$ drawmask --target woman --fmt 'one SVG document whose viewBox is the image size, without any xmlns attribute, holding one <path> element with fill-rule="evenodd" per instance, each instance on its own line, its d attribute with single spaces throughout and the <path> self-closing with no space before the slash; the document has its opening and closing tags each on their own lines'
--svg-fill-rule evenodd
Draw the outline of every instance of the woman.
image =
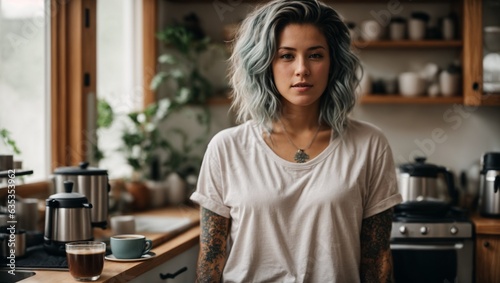
<svg viewBox="0 0 500 283">
<path fill-rule="evenodd" d="M 197 188 L 191 199 L 201 205 L 201 233 L 197 275 L 200 282 L 392 282 L 392 263 L 389 241 L 392 218 L 391 208 L 402 200 L 397 191 L 392 153 L 386 139 L 378 129 L 368 124 L 349 119 L 348 115 L 355 103 L 356 72 L 360 61 L 350 52 L 350 40 L 348 31 L 337 12 L 315 0 L 281 1 L 271 2 L 255 10 L 243 23 L 236 40 L 231 59 L 231 82 L 234 89 L 233 106 L 242 125 L 221 131 L 213 138 L 206 151 Z"/>
</svg>

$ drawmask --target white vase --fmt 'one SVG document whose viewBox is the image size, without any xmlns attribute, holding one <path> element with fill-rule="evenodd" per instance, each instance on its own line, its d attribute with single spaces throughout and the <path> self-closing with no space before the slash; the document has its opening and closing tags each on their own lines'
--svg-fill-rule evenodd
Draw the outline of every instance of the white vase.
<svg viewBox="0 0 500 283">
<path fill-rule="evenodd" d="M 167 202 L 167 189 L 164 188 L 168 185 L 165 183 L 167 182 L 147 180 L 149 181 L 146 181 L 146 185 L 149 191 L 150 203 L 151 207 L 154 208 L 158 208 L 164 206 Z"/>
<path fill-rule="evenodd" d="M 422 40 L 425 38 L 426 28 L 426 22 L 423 20 L 419 19 L 411 18 L 408 23 L 408 35 L 409 39 L 414 40 Z"/>
<path fill-rule="evenodd" d="M 185 180 L 176 173 L 172 173 L 167 176 L 168 189 L 168 193 L 167 197 L 169 205 L 177 205 L 181 204 L 185 202 L 187 198 L 187 186 Z"/>
</svg>

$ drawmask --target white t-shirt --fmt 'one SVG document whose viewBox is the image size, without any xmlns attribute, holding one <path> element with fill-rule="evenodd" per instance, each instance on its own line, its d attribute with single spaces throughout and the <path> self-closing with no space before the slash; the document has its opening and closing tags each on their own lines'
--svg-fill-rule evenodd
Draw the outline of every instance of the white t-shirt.
<svg viewBox="0 0 500 283">
<path fill-rule="evenodd" d="M 262 137 L 263 129 L 250 121 L 236 127 L 223 130 L 212 139 L 207 148 L 199 177 L 197 189 L 190 198 L 194 201 L 218 214 L 231 219 L 230 250 L 223 272 L 223 282 L 359 282 L 360 244 L 360 234 L 362 219 L 375 215 L 401 202 L 402 198 L 397 189 L 395 168 L 391 150 L 386 139 L 378 129 L 367 123 L 351 120 L 342 139 L 332 137 L 329 145 L 322 153 L 306 163 L 294 163 L 282 159 L 271 150 Z"/>
</svg>

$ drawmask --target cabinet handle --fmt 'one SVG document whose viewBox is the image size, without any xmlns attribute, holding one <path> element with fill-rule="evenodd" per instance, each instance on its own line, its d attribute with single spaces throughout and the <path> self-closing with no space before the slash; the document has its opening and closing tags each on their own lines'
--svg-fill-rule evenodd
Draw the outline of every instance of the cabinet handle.
<svg viewBox="0 0 500 283">
<path fill-rule="evenodd" d="M 484 247 L 489 247 L 490 245 L 491 244 L 487 241 L 484 241 L 483 244 Z"/>
<path fill-rule="evenodd" d="M 474 91 L 478 91 L 479 89 L 479 83 L 475 82 L 474 82 L 472 86 L 472 88 Z"/>
<path fill-rule="evenodd" d="M 173 273 L 174 274 L 170 273 L 164 274 L 160 273 L 160 277 L 162 280 L 169 279 L 173 279 L 180 274 L 186 271 L 187 271 L 188 268 L 186 267 L 184 267 Z"/>
</svg>

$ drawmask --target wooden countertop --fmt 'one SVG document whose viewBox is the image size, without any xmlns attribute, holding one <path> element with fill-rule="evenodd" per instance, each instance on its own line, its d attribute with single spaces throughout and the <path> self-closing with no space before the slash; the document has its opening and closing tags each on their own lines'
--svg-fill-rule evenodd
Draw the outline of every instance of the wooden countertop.
<svg viewBox="0 0 500 283">
<path fill-rule="evenodd" d="M 192 218 L 191 226 L 181 231 L 175 231 L 167 233 L 141 233 L 153 241 L 153 247 L 152 252 L 156 253 L 157 256 L 149 260 L 136 262 L 117 262 L 105 260 L 104 264 L 104 268 L 100 278 L 96 282 L 126 282 L 162 264 L 172 258 L 182 253 L 195 245 L 199 242 L 200 229 L 199 224 L 199 210 L 188 206 L 167 208 L 138 213 L 134 213 L 135 215 L 146 216 L 187 217 Z M 57 271 L 35 270 L 36 275 L 21 281 L 23 283 L 41 283 L 45 282 L 49 283 L 58 282 L 76 282 L 72 277 L 68 271 Z M 111 235 L 112 231 L 108 230 L 96 230 L 94 231 L 105 231 L 101 236 L 105 237 Z M 100 236 L 94 235 L 96 239 Z"/>
<path fill-rule="evenodd" d="M 489 218 L 483 217 L 477 214 L 473 214 L 471 218 L 475 226 L 475 230 L 476 234 L 498 235 L 500 235 L 500 218 Z"/>
</svg>

